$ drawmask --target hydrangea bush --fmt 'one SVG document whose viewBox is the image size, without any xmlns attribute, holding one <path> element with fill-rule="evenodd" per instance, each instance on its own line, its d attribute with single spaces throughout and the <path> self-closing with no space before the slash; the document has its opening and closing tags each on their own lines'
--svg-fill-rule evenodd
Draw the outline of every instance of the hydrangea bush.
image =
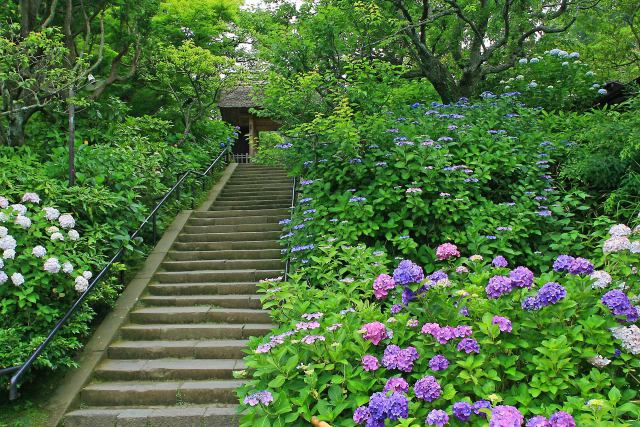
<svg viewBox="0 0 640 427">
<path fill-rule="evenodd" d="M 76 228 L 76 219 L 70 214 L 61 212 L 53 206 L 46 206 L 37 193 L 27 192 L 20 199 L 12 200 L 0 195 L 0 305 L 3 334 L 0 351 L 0 366 L 7 367 L 21 361 L 21 352 L 26 344 L 33 348 L 34 342 L 43 339 L 42 332 L 60 318 L 66 308 L 82 293 L 87 290 L 92 274 L 90 270 L 91 259 L 84 249 L 84 239 Z M 75 348 L 78 344 L 76 337 L 67 342 L 60 340 L 59 345 Z M 14 347 L 12 331 L 22 335 L 20 345 Z M 73 322 L 70 332 L 77 334 L 86 330 Z M 88 309 L 80 317 L 80 323 L 92 314 Z M 40 363 L 46 365 L 50 363 L 45 357 Z M 70 360 L 70 354 L 62 360 Z"/>
</svg>

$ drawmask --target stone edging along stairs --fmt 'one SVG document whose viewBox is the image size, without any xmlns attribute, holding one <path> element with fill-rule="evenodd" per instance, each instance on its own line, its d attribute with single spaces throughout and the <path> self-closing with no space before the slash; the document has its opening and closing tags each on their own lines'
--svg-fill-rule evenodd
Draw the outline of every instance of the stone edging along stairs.
<svg viewBox="0 0 640 427">
<path fill-rule="evenodd" d="M 290 215 L 292 182 L 283 171 L 249 164 L 238 165 L 209 209 L 193 211 L 147 286 L 139 301 L 128 314 L 128 321 L 121 326 L 115 339 L 106 346 L 106 354 L 94 369 L 90 380 L 79 393 L 80 407 L 66 414 L 62 425 L 70 427 L 179 426 L 209 426 L 222 427 L 238 425 L 236 388 L 243 382 L 233 379 L 232 371 L 244 369 L 243 350 L 250 336 L 266 334 L 273 326 L 267 311 L 262 310 L 256 290 L 256 281 L 281 275 L 283 268 L 278 240 L 281 233 L 280 220 Z"/>
</svg>

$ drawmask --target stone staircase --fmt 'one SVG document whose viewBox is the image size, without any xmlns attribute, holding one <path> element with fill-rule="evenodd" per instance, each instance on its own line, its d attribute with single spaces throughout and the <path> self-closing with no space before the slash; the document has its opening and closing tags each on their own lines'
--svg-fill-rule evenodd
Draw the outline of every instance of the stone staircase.
<svg viewBox="0 0 640 427">
<path fill-rule="evenodd" d="M 107 354 L 94 371 L 92 379 L 80 392 L 81 408 L 65 414 L 64 426 L 118 427 L 131 426 L 209 426 L 222 427 L 238 425 L 236 389 L 243 381 L 233 379 L 232 371 L 244 369 L 243 351 L 250 336 L 265 335 L 273 326 L 267 311 L 262 310 L 256 290 L 257 281 L 282 275 L 283 267 L 278 239 L 282 231 L 278 221 L 290 215 L 292 181 L 280 170 L 248 164 L 238 165 L 220 194 L 208 211 L 194 211 L 148 286 L 146 292 L 129 315 L 129 321 L 120 329 L 119 338 L 109 345 Z"/>
</svg>

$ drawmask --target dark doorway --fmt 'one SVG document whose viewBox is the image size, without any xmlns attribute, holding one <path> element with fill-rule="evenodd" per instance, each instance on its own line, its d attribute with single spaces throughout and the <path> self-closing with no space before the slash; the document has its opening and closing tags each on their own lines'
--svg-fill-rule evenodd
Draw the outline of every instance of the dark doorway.
<svg viewBox="0 0 640 427">
<path fill-rule="evenodd" d="M 233 152 L 235 154 L 249 154 L 249 140 L 248 136 L 249 130 L 248 128 L 243 128 L 241 127 L 238 138 L 234 145 Z"/>
</svg>

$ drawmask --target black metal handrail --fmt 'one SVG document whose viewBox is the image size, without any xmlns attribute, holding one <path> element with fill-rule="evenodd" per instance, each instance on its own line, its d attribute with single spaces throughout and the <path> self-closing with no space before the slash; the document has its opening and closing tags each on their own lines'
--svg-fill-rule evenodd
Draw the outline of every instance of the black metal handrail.
<svg viewBox="0 0 640 427">
<path fill-rule="evenodd" d="M 6 368 L 0 370 L 0 376 L 13 374 L 10 380 L 9 389 L 9 396 L 10 400 L 15 400 L 18 396 L 17 389 L 18 383 L 21 378 L 44 350 L 52 341 L 67 321 L 72 316 L 85 300 L 91 291 L 109 272 L 114 264 L 123 256 L 126 251 L 126 246 L 123 244 L 117 252 L 100 272 L 96 275 L 87 288 L 59 321 L 51 331 L 47 337 L 36 349 L 22 365 Z M 159 210 L 169 198 L 173 194 L 178 191 L 180 187 L 189 175 L 195 175 L 198 177 L 206 177 L 213 169 L 228 151 L 228 147 L 224 147 L 222 151 L 203 173 L 193 170 L 189 170 L 182 173 L 176 183 L 160 200 L 154 208 L 130 237 L 131 240 L 135 239 L 142 231 L 145 226 L 151 221 L 153 229 L 153 237 L 154 245 L 157 241 L 157 214 Z"/>
<path fill-rule="evenodd" d="M 294 177 L 293 182 L 291 202 L 291 208 L 290 219 L 294 218 L 293 217 L 295 205 L 296 195 L 296 189 L 298 181 L 298 177 Z M 290 242 L 287 245 L 287 257 L 285 265 L 284 281 L 287 281 L 289 273 L 290 265 L 290 260 L 291 256 L 290 251 Z"/>
</svg>

